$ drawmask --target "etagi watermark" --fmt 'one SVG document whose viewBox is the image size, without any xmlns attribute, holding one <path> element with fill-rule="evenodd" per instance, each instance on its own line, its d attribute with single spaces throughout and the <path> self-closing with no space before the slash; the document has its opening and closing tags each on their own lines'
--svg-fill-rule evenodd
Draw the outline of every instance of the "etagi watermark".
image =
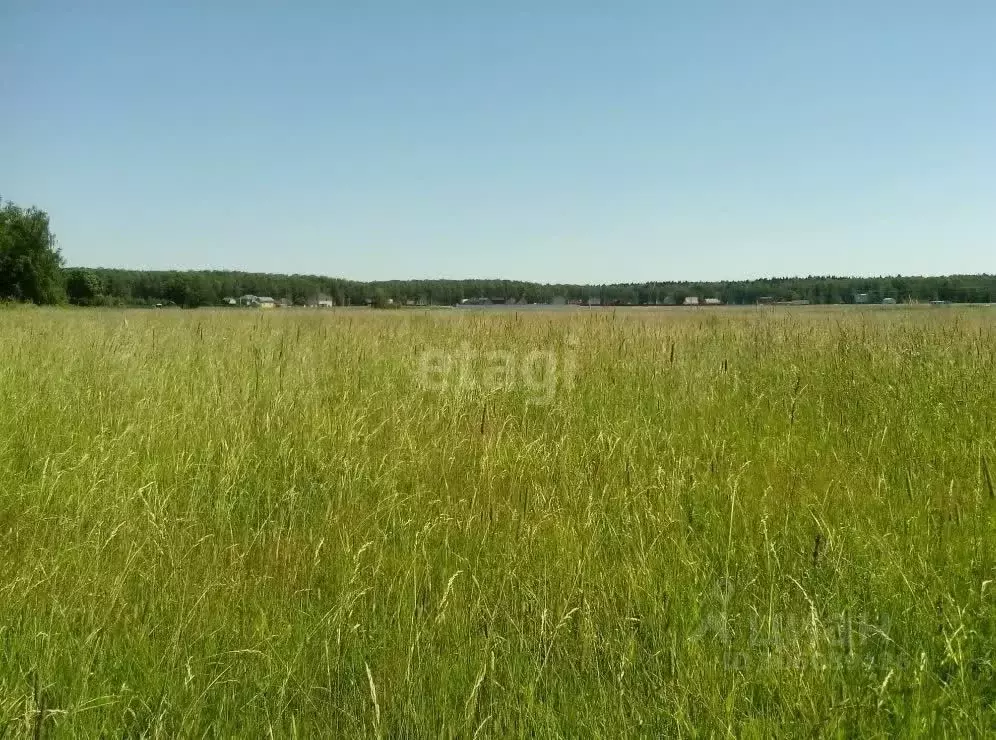
<svg viewBox="0 0 996 740">
<path fill-rule="evenodd" d="M 524 353 L 504 350 L 484 350 L 465 343 L 456 349 L 432 349 L 421 352 L 418 359 L 417 380 L 420 388 L 425 391 L 460 395 L 471 392 L 496 393 L 524 393 L 526 402 L 538 405 L 550 405 L 558 393 L 568 392 L 573 386 L 575 373 L 574 341 L 568 340 L 563 349 L 534 349 Z"/>
</svg>

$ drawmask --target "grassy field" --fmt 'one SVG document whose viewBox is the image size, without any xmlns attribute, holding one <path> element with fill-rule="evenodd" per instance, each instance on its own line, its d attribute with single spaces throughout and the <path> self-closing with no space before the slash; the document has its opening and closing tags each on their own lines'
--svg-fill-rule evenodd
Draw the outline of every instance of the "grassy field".
<svg viewBox="0 0 996 740">
<path fill-rule="evenodd" d="M 409 312 L 0 310 L 0 736 L 481 736 L 981 736 L 996 728 L 996 309 L 808 309 L 571 312 Z"/>
</svg>

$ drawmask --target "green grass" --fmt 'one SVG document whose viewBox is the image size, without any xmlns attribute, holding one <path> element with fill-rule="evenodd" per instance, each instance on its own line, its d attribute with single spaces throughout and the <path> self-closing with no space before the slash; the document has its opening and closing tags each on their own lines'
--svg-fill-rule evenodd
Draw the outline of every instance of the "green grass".
<svg viewBox="0 0 996 740">
<path fill-rule="evenodd" d="M 12 736 L 669 736 L 977 736 L 996 732 L 996 320 L 994 309 L 812 309 L 539 312 L 0 311 L 0 733 Z M 517 363 L 536 350 L 558 362 L 549 404 L 518 374 L 503 387 L 428 389 L 419 383 L 420 357 L 462 349 L 509 351 Z"/>
</svg>

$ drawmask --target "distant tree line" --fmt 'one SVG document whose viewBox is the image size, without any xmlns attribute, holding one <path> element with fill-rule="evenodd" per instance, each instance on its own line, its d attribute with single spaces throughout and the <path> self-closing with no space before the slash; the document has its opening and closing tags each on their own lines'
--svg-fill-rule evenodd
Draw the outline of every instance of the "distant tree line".
<svg viewBox="0 0 996 740">
<path fill-rule="evenodd" d="M 683 303 L 686 297 L 717 298 L 728 304 L 754 304 L 767 299 L 775 301 L 804 300 L 814 304 L 854 303 L 862 293 L 870 304 L 894 297 L 898 302 L 939 300 L 961 303 L 996 303 L 996 275 L 963 275 L 939 277 L 879 277 L 873 278 L 813 277 L 714 282 L 656 282 L 600 285 L 548 284 L 500 280 L 424 280 L 361 282 L 331 277 L 212 271 L 169 272 L 104 269 L 67 269 L 66 292 L 71 302 L 92 304 L 149 305 L 166 303 L 189 307 L 223 305 L 225 299 L 246 295 L 267 296 L 301 306 L 329 300 L 340 306 L 374 304 L 454 305 L 464 300 L 514 301 L 528 303 L 547 303 L 559 300 L 587 302 L 595 300 L 604 305 L 646 305 Z"/>
<path fill-rule="evenodd" d="M 958 303 L 996 303 L 996 275 L 958 275 L 939 277 L 890 277 L 856 278 L 826 276 L 715 282 L 655 282 L 599 285 L 549 284 L 503 280 L 402 280 L 362 282 L 333 277 L 217 271 L 144 271 L 98 268 L 63 268 L 63 259 L 49 226 L 48 214 L 36 208 L 22 208 L 0 199 L 0 299 L 40 303 L 68 302 L 79 305 L 124 305 L 131 306 L 170 305 L 193 307 L 221 305 L 245 295 L 266 296 L 295 305 L 308 305 L 323 301 L 341 305 L 452 305 L 465 301 L 515 301 L 520 303 L 597 302 L 603 305 L 682 304 L 686 297 L 716 298 L 727 304 L 753 304 L 763 301 L 807 301 L 814 304 L 854 303 L 860 297 L 872 304 L 889 297 L 899 302 L 940 300 Z"/>
</svg>

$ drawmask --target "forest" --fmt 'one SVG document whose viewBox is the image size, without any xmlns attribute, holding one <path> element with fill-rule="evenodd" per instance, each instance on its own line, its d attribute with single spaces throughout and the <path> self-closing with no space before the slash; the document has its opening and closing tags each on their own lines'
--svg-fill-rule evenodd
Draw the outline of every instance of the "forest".
<svg viewBox="0 0 996 740">
<path fill-rule="evenodd" d="M 77 305 L 130 306 L 174 305 L 191 308 L 224 305 L 243 295 L 266 296 L 285 304 L 303 306 L 324 302 L 342 306 L 452 305 L 465 301 L 540 304 L 566 301 L 607 305 L 681 305 L 687 297 L 719 299 L 724 304 L 747 305 L 761 302 L 806 301 L 813 304 L 878 303 L 887 298 L 900 302 L 996 303 L 996 274 L 927 277 L 851 277 L 819 276 L 712 282 L 653 281 L 640 283 L 588 285 L 574 284 L 548 284 L 509 280 L 396 280 L 363 282 L 337 277 L 256 273 L 233 271 L 147 271 L 101 268 L 67 267 L 50 227 L 48 214 L 37 208 L 24 208 L 0 199 L 0 300 L 46 304 L 68 302 Z"/>
<path fill-rule="evenodd" d="M 686 297 L 717 298 L 727 304 L 747 305 L 767 299 L 778 301 L 804 300 L 814 304 L 854 303 L 858 295 L 867 293 L 867 303 L 877 303 L 888 297 L 904 302 L 948 301 L 954 303 L 996 303 L 996 275 L 959 275 L 936 277 L 842 277 L 828 276 L 712 282 L 655 281 L 642 283 L 593 285 L 549 284 L 507 280 L 398 280 L 367 282 L 310 275 L 287 275 L 224 271 L 132 271 L 128 270 L 71 268 L 66 271 L 68 301 L 79 304 L 134 305 L 172 304 L 188 307 L 222 305 L 225 299 L 248 294 L 271 297 L 297 305 L 310 305 L 322 300 L 341 305 L 388 304 L 453 305 L 463 300 L 516 301 L 522 303 L 550 303 L 559 299 L 613 305 L 681 304 Z"/>
</svg>

